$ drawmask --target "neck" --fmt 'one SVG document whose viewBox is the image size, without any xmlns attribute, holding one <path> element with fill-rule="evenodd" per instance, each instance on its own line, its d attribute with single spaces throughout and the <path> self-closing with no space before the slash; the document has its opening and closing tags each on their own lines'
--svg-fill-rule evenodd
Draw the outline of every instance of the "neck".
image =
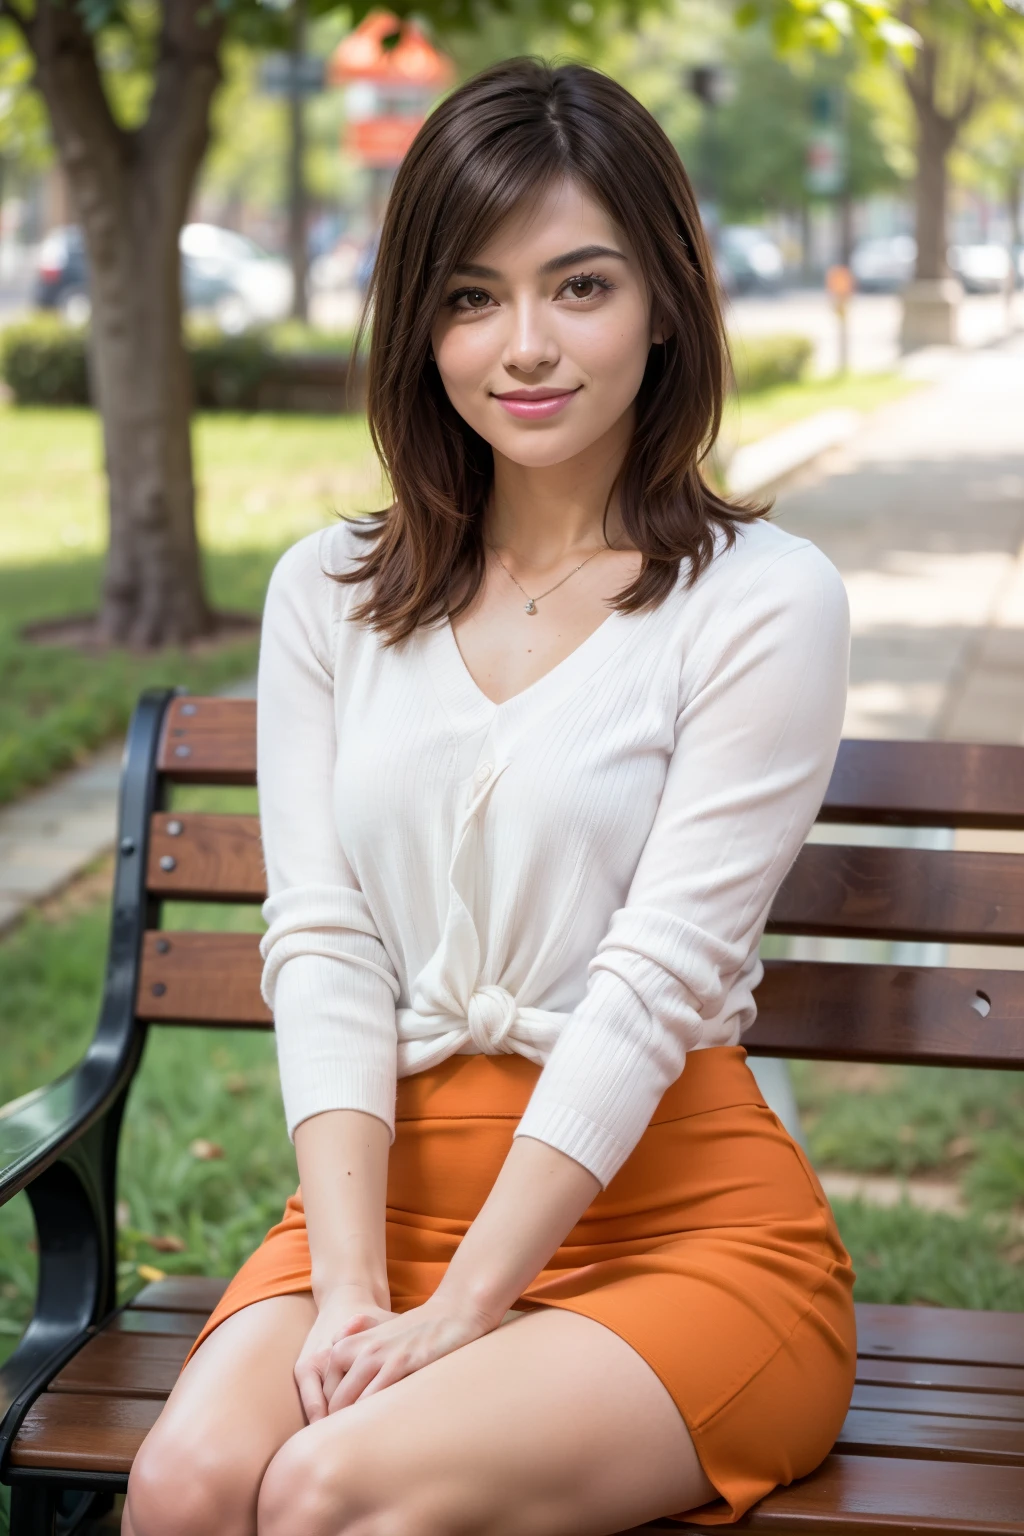
<svg viewBox="0 0 1024 1536">
<path fill-rule="evenodd" d="M 513 555 L 520 565 L 542 569 L 554 566 L 567 557 L 605 546 L 626 547 L 614 487 L 634 428 L 631 412 L 597 443 L 569 460 L 547 467 L 523 466 L 495 452 L 492 497 L 484 520 L 485 541 Z"/>
</svg>

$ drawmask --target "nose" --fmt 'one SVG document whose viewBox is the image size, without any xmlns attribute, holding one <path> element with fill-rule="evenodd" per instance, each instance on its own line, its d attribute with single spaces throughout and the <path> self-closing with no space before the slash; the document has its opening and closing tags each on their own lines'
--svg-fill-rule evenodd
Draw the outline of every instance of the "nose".
<svg viewBox="0 0 1024 1536">
<path fill-rule="evenodd" d="M 547 305 L 525 296 L 512 307 L 511 326 L 502 361 L 506 367 L 530 374 L 541 366 L 556 363 L 560 353 L 551 326 L 546 323 Z"/>
</svg>

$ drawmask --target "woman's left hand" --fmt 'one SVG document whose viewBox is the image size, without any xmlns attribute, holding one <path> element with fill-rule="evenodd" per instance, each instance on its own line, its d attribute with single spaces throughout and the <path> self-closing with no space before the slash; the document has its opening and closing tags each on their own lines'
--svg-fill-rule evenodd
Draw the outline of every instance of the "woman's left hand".
<svg viewBox="0 0 1024 1536">
<path fill-rule="evenodd" d="M 378 1391 L 492 1330 L 501 1319 L 494 1319 L 435 1295 L 422 1305 L 382 1322 L 359 1313 L 348 1320 L 341 1335 L 334 1341 L 323 1385 L 330 1414 Z"/>
</svg>

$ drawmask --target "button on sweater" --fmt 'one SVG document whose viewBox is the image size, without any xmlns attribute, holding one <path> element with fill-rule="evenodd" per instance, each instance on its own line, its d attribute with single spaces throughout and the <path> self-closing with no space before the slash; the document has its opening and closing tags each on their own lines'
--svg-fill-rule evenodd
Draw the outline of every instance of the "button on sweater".
<svg viewBox="0 0 1024 1536">
<path fill-rule="evenodd" d="M 606 1185 L 633 1149 L 691 1050 L 737 1043 L 754 1018 L 759 944 L 772 899 L 815 817 L 833 766 L 843 718 L 849 653 L 848 608 L 840 577 L 816 547 L 759 521 L 741 529 L 692 586 L 685 571 L 658 607 L 609 617 L 561 663 L 502 705 L 489 700 L 466 669 L 449 622 L 422 627 L 393 648 L 349 615 L 367 589 L 333 580 L 365 547 L 344 522 L 301 541 L 281 559 L 272 577 L 265 610 L 258 688 L 258 783 L 268 886 L 262 991 L 274 1014 L 287 1128 L 319 1112 L 356 1108 L 394 1125 L 396 1079 L 460 1054 L 517 1052 L 543 1067 L 517 1133 L 563 1150 Z"/>
</svg>

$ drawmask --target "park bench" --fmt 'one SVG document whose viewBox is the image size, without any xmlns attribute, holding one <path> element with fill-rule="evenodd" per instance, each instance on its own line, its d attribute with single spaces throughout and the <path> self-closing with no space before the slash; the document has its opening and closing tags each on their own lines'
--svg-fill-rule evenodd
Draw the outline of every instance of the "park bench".
<svg viewBox="0 0 1024 1536">
<path fill-rule="evenodd" d="M 223 1279 L 174 1277 L 148 1284 L 126 1306 L 116 1304 L 115 1192 L 118 1133 L 124 1105 L 150 1025 L 269 1028 L 272 1022 L 260 995 L 258 939 L 241 933 L 161 931 L 162 902 L 259 903 L 265 892 L 258 819 L 173 808 L 173 787 L 255 784 L 255 705 L 249 701 L 144 694 L 130 725 L 122 779 L 112 923 L 105 990 L 95 1037 L 78 1067 L 0 1112 L 0 1204 L 27 1188 L 38 1228 L 39 1278 L 35 1316 L 0 1376 L 0 1477 L 12 1487 L 12 1536 L 48 1536 L 103 1508 L 126 1483 L 133 1457 L 171 1387 L 189 1346 L 224 1288 Z M 860 1304 L 857 1383 L 850 1412 L 833 1452 L 812 1476 L 768 1496 L 739 1524 L 741 1530 L 889 1536 L 953 1532 L 992 1536 L 1024 1531 L 1024 1314 Z M 784 934 L 993 946 L 1024 944 L 1024 854 L 916 846 L 871 845 L 867 827 L 1024 830 L 1024 747 L 847 740 L 841 750 L 820 819 L 838 843 L 808 842 L 774 904 L 770 930 Z M 1024 1067 L 1024 971 L 892 963 L 789 958 L 769 961 L 758 994 L 760 1018 L 746 1042 L 752 1053 L 824 1060 L 1018 1068 Z"/>
</svg>

